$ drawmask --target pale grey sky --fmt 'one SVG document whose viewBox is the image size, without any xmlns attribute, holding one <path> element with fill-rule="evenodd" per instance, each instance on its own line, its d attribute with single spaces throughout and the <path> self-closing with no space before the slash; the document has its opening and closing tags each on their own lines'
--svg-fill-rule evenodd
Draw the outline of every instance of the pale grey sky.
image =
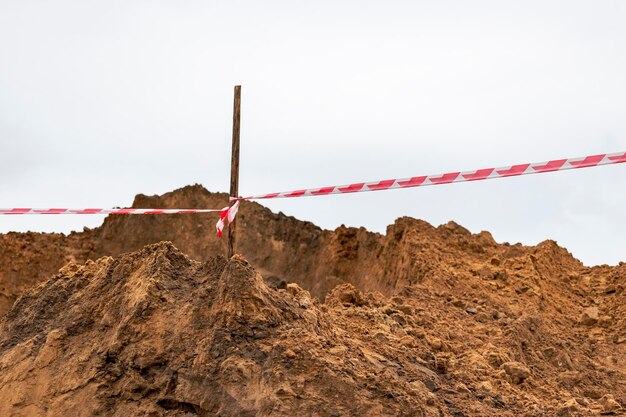
<svg viewBox="0 0 626 417">
<path fill-rule="evenodd" d="M 412 176 L 626 150 L 626 3 L 622 1 L 338 1 L 56 1 L 0 0 L 0 206 L 128 206 L 136 193 L 156 194 L 199 181 L 211 191 L 227 191 L 233 84 L 243 84 L 241 193 L 252 194 L 359 181 Z M 343 223 L 382 232 L 397 217 L 407 215 L 438 224 L 453 220 L 476 232 L 489 229 L 497 240 L 533 244 L 552 237 L 587 264 L 626 262 L 626 197 L 626 166 L 620 165 L 568 172 L 417 189 L 265 202 L 266 206 L 331 229 Z M 66 232 L 100 224 L 102 216 L 0 216 L 0 232 L 33 230 Z"/>
</svg>

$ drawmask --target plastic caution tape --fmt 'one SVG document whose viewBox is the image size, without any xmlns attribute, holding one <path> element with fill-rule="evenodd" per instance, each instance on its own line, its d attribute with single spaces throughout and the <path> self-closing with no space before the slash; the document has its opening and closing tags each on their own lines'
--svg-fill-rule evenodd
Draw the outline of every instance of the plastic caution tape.
<svg viewBox="0 0 626 417">
<path fill-rule="evenodd" d="M 109 209 L 103 208 L 81 208 L 77 209 L 73 208 L 0 208 L 0 215 L 49 215 L 72 214 L 115 214 L 119 215 L 123 214 L 144 215 L 169 214 L 211 213 L 216 212 L 220 212 L 220 218 L 216 225 L 216 230 L 220 238 L 222 236 L 226 219 L 229 223 L 233 222 L 238 211 L 239 203 L 237 202 L 231 207 L 227 207 L 220 209 L 157 209 L 135 208 L 113 208 Z"/>
<path fill-rule="evenodd" d="M 451 172 L 442 174 L 418 176 L 407 178 L 382 180 L 373 182 L 361 182 L 350 184 L 297 190 L 244 197 L 230 197 L 231 201 L 264 199 L 287 198 L 375 191 L 404 188 L 418 187 L 508 177 L 543 173 L 621 163 L 626 162 L 626 152 L 620 153 L 591 155 L 584 157 L 553 160 L 545 162 L 520 164 L 497 168 L 488 168 L 462 172 Z"/>
</svg>

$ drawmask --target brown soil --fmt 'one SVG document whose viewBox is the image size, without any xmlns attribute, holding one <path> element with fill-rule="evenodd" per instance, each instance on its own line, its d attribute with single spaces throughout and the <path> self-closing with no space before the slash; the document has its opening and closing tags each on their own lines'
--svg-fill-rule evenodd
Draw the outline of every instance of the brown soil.
<svg viewBox="0 0 626 417">
<path fill-rule="evenodd" d="M 0 234 L 0 313 L 8 311 L 0 324 L 0 416 L 120 415 L 279 416 L 404 416 L 530 416 L 620 414 L 626 402 L 626 265 L 587 268 L 551 240 L 533 247 L 496 243 L 488 232 L 473 234 L 453 222 L 436 228 L 418 219 L 400 218 L 383 235 L 343 226 L 332 232 L 268 210 L 255 203 L 245 203 L 239 216 L 240 251 L 261 275 L 241 257 L 222 259 L 223 243 L 213 236 L 213 215 L 109 216 L 101 227 L 66 236 L 58 234 Z M 227 197 L 193 185 L 158 197 L 137 196 L 134 207 L 220 207 Z"/>
</svg>

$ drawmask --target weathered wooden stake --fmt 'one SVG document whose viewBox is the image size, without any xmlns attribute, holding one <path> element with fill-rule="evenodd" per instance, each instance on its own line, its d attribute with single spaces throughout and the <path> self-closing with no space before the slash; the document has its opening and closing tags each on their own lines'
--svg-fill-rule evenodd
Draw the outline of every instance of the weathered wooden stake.
<svg viewBox="0 0 626 417">
<path fill-rule="evenodd" d="M 237 84 L 234 88 L 233 128 L 232 133 L 231 169 L 230 186 L 230 196 L 234 197 L 238 197 L 239 160 L 240 142 L 240 115 L 241 93 L 241 86 Z M 234 254 L 236 238 L 236 223 L 232 223 L 228 225 L 228 258 L 230 259 Z"/>
</svg>

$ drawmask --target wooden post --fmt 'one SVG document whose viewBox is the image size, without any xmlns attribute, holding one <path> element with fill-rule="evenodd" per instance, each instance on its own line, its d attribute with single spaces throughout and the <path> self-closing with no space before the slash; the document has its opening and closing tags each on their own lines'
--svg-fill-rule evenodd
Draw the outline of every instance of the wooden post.
<svg viewBox="0 0 626 417">
<path fill-rule="evenodd" d="M 234 88 L 233 126 L 232 133 L 231 169 L 230 186 L 230 196 L 234 197 L 238 197 L 239 162 L 240 140 L 240 115 L 241 93 L 241 86 L 237 84 Z M 230 223 L 228 226 L 228 258 L 230 259 L 234 254 L 236 238 L 236 223 Z"/>
</svg>

